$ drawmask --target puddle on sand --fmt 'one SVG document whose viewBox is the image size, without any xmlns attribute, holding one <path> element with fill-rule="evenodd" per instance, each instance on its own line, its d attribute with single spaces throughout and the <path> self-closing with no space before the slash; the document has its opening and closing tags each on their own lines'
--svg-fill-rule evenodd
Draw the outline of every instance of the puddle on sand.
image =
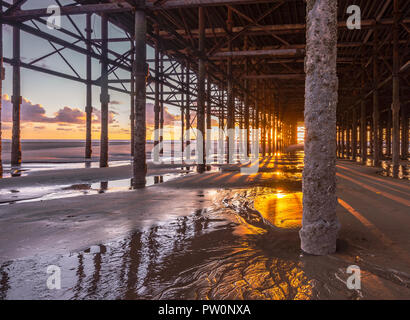
<svg viewBox="0 0 410 320">
<path fill-rule="evenodd" d="M 0 270 L 0 299 L 20 298 L 49 299 L 235 299 L 309 299 L 312 294 L 310 281 L 301 268 L 299 261 L 274 257 L 268 257 L 259 246 L 260 232 L 243 231 L 248 227 L 237 220 L 234 212 L 223 205 L 215 205 L 207 209 L 200 209 L 187 216 L 177 218 L 169 222 L 152 226 L 146 229 L 136 231 L 124 238 L 100 245 L 93 246 L 79 252 L 52 257 L 37 257 L 2 263 Z M 48 265 L 55 265 L 61 268 L 62 290 L 46 290 L 47 275 L 46 270 Z M 292 255 L 298 257 L 298 249 Z"/>
<path fill-rule="evenodd" d="M 99 168 L 99 161 L 86 161 L 80 162 L 46 162 L 40 163 L 32 162 L 23 163 L 19 166 L 12 166 L 9 164 L 4 164 L 3 169 L 3 173 L 0 178 L 23 177 L 29 175 L 34 172 L 46 171 L 55 170 L 78 169 L 85 168 Z M 126 160 L 115 160 L 108 163 L 109 167 L 115 167 L 119 166 L 130 165 L 132 161 Z"/>
<path fill-rule="evenodd" d="M 70 185 L 56 186 L 26 187 L 18 189 L 6 189 L 0 190 L 0 206 L 17 203 L 40 201 L 72 197 L 83 195 L 87 195 L 126 191 L 133 190 L 131 179 L 122 179 L 120 180 L 103 181 L 94 183 L 86 183 Z M 188 170 L 184 170 L 178 173 L 171 173 L 162 175 L 148 176 L 146 178 L 146 186 L 150 186 L 172 180 L 189 174 L 192 172 Z"/>
<path fill-rule="evenodd" d="M 209 208 L 196 210 L 187 216 L 179 217 L 135 231 L 128 235 L 103 244 L 97 244 L 79 251 L 51 257 L 39 256 L 6 262 L 0 264 L 0 299 L 221 299 L 355 299 L 367 297 L 367 290 L 380 290 L 383 286 L 374 284 L 396 275 L 405 282 L 410 279 L 407 275 L 379 270 L 366 264 L 366 255 L 355 247 L 349 247 L 349 254 L 342 253 L 326 257 L 315 257 L 301 255 L 297 229 L 291 228 L 285 223 L 278 223 L 278 228 L 272 228 L 276 217 L 262 215 L 255 207 L 278 208 L 280 201 L 291 201 L 284 190 L 274 200 L 267 195 L 280 193 L 276 189 L 259 187 L 246 190 L 215 190 L 215 202 Z M 344 282 L 347 278 L 346 267 L 352 264 L 359 265 L 369 282 L 362 280 L 362 291 L 349 291 Z M 45 284 L 49 275 L 45 272 L 50 264 L 61 268 L 61 290 L 48 290 Z M 389 282 L 394 290 L 401 290 L 402 297 L 409 293 L 408 287 L 397 279 Z M 200 191 L 197 196 L 202 199 Z"/>
</svg>

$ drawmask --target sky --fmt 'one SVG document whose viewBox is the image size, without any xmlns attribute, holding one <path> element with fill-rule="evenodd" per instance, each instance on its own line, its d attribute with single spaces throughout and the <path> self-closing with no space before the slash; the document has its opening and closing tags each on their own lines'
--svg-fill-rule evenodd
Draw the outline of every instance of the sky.
<svg viewBox="0 0 410 320">
<path fill-rule="evenodd" d="M 21 108 L 21 139 L 85 139 L 85 111 L 86 88 L 85 84 L 21 68 L 21 93 L 23 101 Z M 125 140 L 130 138 L 130 96 L 110 89 L 109 138 L 115 140 Z M 21 58 L 23 62 L 28 63 L 55 50 L 47 41 L 21 31 Z M 5 79 L 3 83 L 2 110 L 2 139 L 11 139 L 12 115 L 12 105 L 10 101 L 12 94 L 12 67 L 5 63 Z M 36 63 L 35 65 L 72 75 L 76 75 L 57 53 Z M 93 102 L 93 122 L 92 139 L 99 139 L 100 119 L 100 88 L 93 86 L 92 94 Z M 85 56 L 65 48 L 61 53 L 70 62 L 81 77 L 85 79 L 86 63 Z M 3 57 L 12 58 L 12 28 L 7 25 L 3 25 Z M 165 126 L 170 126 L 181 118 L 179 108 L 165 105 Z M 151 139 L 154 115 L 152 103 L 147 100 L 147 139 Z M 21 9 L 44 8 L 56 2 L 52 0 L 30 0 Z M 114 42 L 109 44 L 109 48 L 121 54 L 129 50 L 130 44 L 126 42 Z M 62 34 L 57 30 L 50 30 L 45 26 L 38 24 L 40 29 L 70 42 L 75 42 L 73 38 Z M 92 20 L 94 38 L 100 38 L 100 18 L 94 14 Z M 109 25 L 109 37 L 125 37 L 125 33 L 115 26 Z M 85 15 L 72 16 L 74 21 L 83 33 L 85 28 Z M 93 80 L 100 76 L 99 60 L 93 59 L 92 64 Z M 62 17 L 61 23 L 62 27 L 76 33 L 75 29 L 66 17 Z M 129 78 L 129 72 L 119 70 L 117 74 L 120 79 Z M 147 58 L 153 58 L 153 49 L 147 46 Z M 62 6 L 73 2 L 70 0 L 60 0 Z M 5 1 L 11 4 L 11 0 Z"/>
</svg>

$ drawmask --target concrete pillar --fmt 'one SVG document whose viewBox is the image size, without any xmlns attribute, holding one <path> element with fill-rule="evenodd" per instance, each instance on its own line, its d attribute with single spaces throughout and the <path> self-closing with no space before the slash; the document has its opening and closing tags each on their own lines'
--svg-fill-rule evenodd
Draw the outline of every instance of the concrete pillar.
<svg viewBox="0 0 410 320">
<path fill-rule="evenodd" d="M 86 105 L 85 109 L 86 113 L 86 135 L 85 158 L 90 159 L 92 155 L 92 59 L 90 54 L 87 54 L 86 61 L 86 75 L 87 79 L 86 90 Z M 87 14 L 86 19 L 86 27 L 87 51 L 91 54 L 92 46 L 91 39 L 92 35 L 91 18 L 92 14 Z"/>
<path fill-rule="evenodd" d="M 3 30 L 1 21 L 3 10 L 3 2 L 4 1 L 0 0 L 0 178 L 1 178 L 3 174 L 2 155 L 2 116 L 1 118 L 2 110 L 2 82 L 4 79 L 3 55 Z"/>
<path fill-rule="evenodd" d="M 260 107 L 259 94 L 258 81 L 256 81 L 255 90 L 255 112 L 254 110 L 255 116 L 255 125 L 254 123 L 255 130 L 258 130 L 258 133 L 260 128 L 259 119 L 259 111 Z M 255 138 L 259 140 L 259 132 L 257 137 Z M 258 151 L 258 157 L 259 155 L 259 149 Z"/>
<path fill-rule="evenodd" d="M 336 71 L 337 43 L 337 0 L 307 0 L 306 51 L 305 69 L 306 73 L 305 106 L 305 116 L 306 134 L 304 167 L 302 188 L 303 192 L 303 214 L 302 227 L 300 231 L 301 245 L 302 250 L 310 254 L 321 255 L 332 254 L 336 249 L 336 243 L 338 231 L 340 227 L 336 214 L 337 199 L 336 194 L 336 109 L 338 98 L 338 81 Z"/>
<path fill-rule="evenodd" d="M 341 116 L 341 158 L 343 159 L 345 158 L 346 146 L 345 140 L 346 134 L 346 121 L 345 116 L 343 113 Z"/>
<path fill-rule="evenodd" d="M 159 45 L 160 47 L 159 38 L 159 28 L 157 24 L 154 27 L 157 37 L 155 41 L 154 56 L 154 68 L 156 79 L 154 86 L 154 148 L 160 143 L 160 131 L 159 133 L 160 125 L 160 82 L 159 84 L 160 78 L 160 73 L 159 58 L 160 50 Z M 154 152 L 154 161 L 157 162 L 159 161 L 159 152 Z"/>
<path fill-rule="evenodd" d="M 352 113 L 352 158 L 356 163 L 357 151 L 357 112 L 356 108 L 353 108 Z"/>
<path fill-rule="evenodd" d="M 21 91 L 20 68 L 20 31 L 17 27 L 13 27 L 13 90 L 12 103 L 13 107 L 12 114 L 12 134 L 11 157 L 11 166 L 17 166 L 21 164 L 21 148 L 20 125 L 20 118 L 22 98 L 21 97 Z M 12 2 L 15 4 L 19 1 L 15 0 Z"/>
<path fill-rule="evenodd" d="M 146 163 L 146 82 L 145 78 L 147 73 L 146 52 L 146 15 L 144 10 L 136 10 L 135 13 L 135 75 L 135 119 L 134 142 L 133 173 L 133 188 L 139 188 L 144 187 L 146 183 L 146 174 L 147 170 Z M 140 1 L 142 5 L 144 2 Z"/>
<path fill-rule="evenodd" d="M 135 54 L 134 52 L 135 50 L 133 41 L 131 41 L 131 56 L 130 54 L 132 69 L 130 76 L 130 100 L 131 98 L 130 107 L 130 120 L 131 126 L 130 130 L 131 134 L 131 156 L 134 156 L 134 141 L 135 119 L 135 73 L 134 69 L 135 65 L 134 60 L 135 62 Z"/>
<path fill-rule="evenodd" d="M 364 89 L 365 83 L 364 62 L 363 60 L 362 63 L 361 84 L 361 90 L 360 119 L 360 138 L 361 160 L 361 164 L 365 164 L 367 160 L 367 123 L 366 112 L 365 91 L 365 87 Z"/>
<path fill-rule="evenodd" d="M 202 146 L 197 145 L 197 151 L 202 147 L 203 152 L 200 158 L 198 158 L 197 171 L 199 173 L 203 173 L 205 170 L 205 105 L 205 63 L 204 59 L 205 37 L 205 30 L 204 11 L 204 7 L 199 7 L 198 10 L 199 32 L 199 55 L 200 55 L 198 63 L 198 82 L 197 105 L 197 131 L 201 133 L 203 138 L 201 142 L 197 140 L 197 143 L 202 143 Z"/>
<path fill-rule="evenodd" d="M 401 135 L 402 139 L 401 144 L 401 157 L 403 160 L 407 160 L 408 154 L 409 141 L 409 137 L 408 112 L 408 108 L 403 107 L 402 109 L 401 107 Z"/>
<path fill-rule="evenodd" d="M 374 28 L 373 35 L 374 35 L 373 52 L 373 115 L 372 113 L 373 121 L 373 158 L 374 166 L 380 166 L 381 140 L 379 134 L 380 119 L 379 102 L 379 94 L 378 87 L 379 83 L 378 66 L 378 60 L 377 49 L 378 43 L 377 28 Z"/>
<path fill-rule="evenodd" d="M 394 14 L 393 37 L 393 78 L 392 111 L 392 123 L 393 127 L 392 132 L 392 153 L 393 175 L 394 178 L 398 178 L 400 157 L 400 125 L 399 120 L 400 114 L 400 94 L 399 71 L 400 67 L 399 50 L 399 19 L 400 21 L 399 0 L 394 0 Z"/>
<path fill-rule="evenodd" d="M 187 91 L 186 97 L 185 112 L 185 141 L 186 145 L 185 152 L 185 157 L 186 159 L 190 159 L 191 150 L 190 145 L 190 131 L 189 133 L 191 123 L 190 116 L 190 72 L 189 67 L 190 69 L 190 64 L 187 60 L 186 64 L 186 68 L 185 87 Z"/>
<path fill-rule="evenodd" d="M 341 128 L 340 115 L 339 118 L 337 121 L 337 155 L 340 159 L 341 155 Z"/>
<path fill-rule="evenodd" d="M 181 160 L 183 160 L 184 156 L 184 152 L 185 148 L 184 146 L 185 126 L 185 93 L 182 93 L 181 96 L 181 105 L 180 109 L 181 125 L 181 140 L 180 138 L 181 146 Z M 184 89 L 185 85 L 184 80 L 185 76 L 184 71 L 184 67 L 181 66 L 181 80 L 182 86 Z"/>
<path fill-rule="evenodd" d="M 100 167 L 108 167 L 108 108 L 110 97 L 109 99 L 108 86 L 108 61 L 107 63 L 108 55 L 108 18 L 106 14 L 101 14 L 101 39 L 102 37 L 101 46 L 101 92 L 100 96 L 101 108 L 101 126 L 100 149 Z"/>
<path fill-rule="evenodd" d="M 233 142 L 235 138 L 234 136 L 235 120 L 235 111 L 234 98 L 233 87 L 232 64 L 232 57 L 228 57 L 227 66 L 227 80 L 228 84 L 227 93 L 227 108 L 228 106 L 227 115 L 227 123 L 228 135 L 227 140 L 228 144 L 227 145 L 227 153 L 228 163 L 233 163 L 234 155 L 234 144 Z M 228 7 L 227 29 L 229 33 L 231 33 L 233 24 L 232 15 L 232 10 Z M 232 51 L 232 41 L 228 41 L 228 51 Z"/>
<path fill-rule="evenodd" d="M 206 152 L 208 152 L 208 150 L 211 150 L 212 139 L 211 138 L 211 128 L 212 130 L 211 124 L 212 126 L 211 119 L 211 107 L 212 109 L 211 102 L 211 85 L 210 76 L 208 72 L 207 83 L 207 90 L 206 97 L 207 101 L 206 106 L 206 130 L 205 139 L 206 145 Z M 206 165 L 206 170 L 209 171 L 211 170 L 211 165 Z"/>
<path fill-rule="evenodd" d="M 164 93 L 163 87 L 164 89 L 163 82 L 165 78 L 164 73 L 163 55 L 160 51 L 159 56 L 159 72 L 160 76 L 159 93 L 159 132 L 160 156 L 162 156 L 164 152 L 164 100 L 164 96 L 163 91 Z"/>
<path fill-rule="evenodd" d="M 244 91 L 245 89 L 244 96 L 244 124 L 246 132 L 245 135 L 247 155 L 248 157 L 250 154 L 250 123 L 249 119 L 250 115 L 250 110 L 248 92 L 249 88 L 248 85 L 248 81 L 250 80 L 245 79 L 244 82 Z M 246 57 L 245 66 L 245 74 L 248 74 L 248 65 L 249 61 Z"/>
<path fill-rule="evenodd" d="M 386 155 L 387 157 L 391 157 L 391 135 L 392 116 L 392 113 L 390 108 L 387 112 L 387 116 L 386 131 Z"/>
<path fill-rule="evenodd" d="M 272 106 L 273 105 L 269 104 L 268 115 L 268 127 L 267 125 L 268 131 L 268 149 L 269 155 L 270 157 L 273 151 L 272 144 Z"/>
<path fill-rule="evenodd" d="M 262 137 L 261 141 L 262 145 L 262 156 L 265 157 L 266 155 L 266 108 L 267 110 L 266 105 L 266 82 L 263 83 L 262 100 L 262 109 L 261 113 L 262 127 Z"/>
<path fill-rule="evenodd" d="M 346 117 L 345 115 L 346 123 L 346 156 L 350 161 L 351 151 L 351 134 L 350 130 L 351 126 L 349 114 L 350 113 L 346 112 Z"/>
</svg>

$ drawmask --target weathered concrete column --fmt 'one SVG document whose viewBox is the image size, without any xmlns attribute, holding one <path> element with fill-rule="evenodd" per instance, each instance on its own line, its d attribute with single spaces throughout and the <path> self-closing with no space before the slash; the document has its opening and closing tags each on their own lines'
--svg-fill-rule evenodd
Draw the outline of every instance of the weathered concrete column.
<svg viewBox="0 0 410 320">
<path fill-rule="evenodd" d="M 364 61 L 362 61 L 362 70 L 363 68 L 361 75 L 361 89 L 360 96 L 361 94 L 360 115 L 360 134 L 361 164 L 365 164 L 367 160 L 367 123 L 366 112 L 365 91 L 365 87 L 364 89 L 365 84 L 364 63 Z"/>
<path fill-rule="evenodd" d="M 403 160 L 407 160 L 408 154 L 409 141 L 409 137 L 408 112 L 408 108 L 404 107 L 402 108 L 401 109 L 401 135 L 402 139 L 401 144 L 401 157 Z"/>
<path fill-rule="evenodd" d="M 183 160 L 184 156 L 185 144 L 184 146 L 185 126 L 185 93 L 182 93 L 181 96 L 181 105 L 180 109 L 181 125 L 181 136 L 180 140 L 181 146 L 181 161 Z M 185 86 L 184 79 L 185 78 L 184 69 L 182 65 L 181 68 L 181 78 L 182 88 L 186 87 Z"/>
<path fill-rule="evenodd" d="M 154 68 L 156 79 L 154 86 L 154 149 L 160 142 L 160 85 L 160 75 L 159 56 L 160 52 L 159 45 L 159 28 L 157 24 L 154 27 L 157 37 L 155 41 L 154 62 Z M 154 153 L 154 161 L 157 162 L 159 161 L 159 151 Z"/>
<path fill-rule="evenodd" d="M 302 227 L 300 231 L 301 245 L 302 250 L 308 253 L 318 255 L 325 255 L 335 252 L 338 231 L 340 227 L 336 214 L 336 207 L 337 203 L 336 192 L 336 111 L 338 96 L 338 81 L 336 71 L 337 43 L 337 0 L 307 0 L 306 54 L 305 67 L 306 76 L 305 93 L 305 123 L 306 129 L 305 152 L 302 190 L 303 188 L 303 214 Z"/>
<path fill-rule="evenodd" d="M 205 37 L 205 31 L 204 10 L 203 6 L 198 8 L 199 36 L 199 49 L 198 74 L 198 82 L 197 105 L 197 126 L 198 134 L 201 133 L 203 138 L 200 142 L 197 138 L 197 144 L 201 142 L 201 146 L 197 145 L 197 150 L 203 149 L 202 155 L 198 155 L 197 172 L 202 174 L 205 170 L 205 106 L 205 63 L 204 59 Z"/>
<path fill-rule="evenodd" d="M 100 167 L 108 167 L 108 107 L 110 98 L 108 91 L 108 28 L 108 19 L 107 15 L 103 13 L 101 16 L 101 77 L 101 92 L 100 96 L 101 108 L 101 125 L 100 148 Z"/>
<path fill-rule="evenodd" d="M 357 112 L 356 108 L 353 108 L 352 113 L 352 155 L 353 161 L 355 161 L 356 163 L 357 151 Z"/>
<path fill-rule="evenodd" d="M 21 164 L 21 152 L 20 121 L 21 105 L 22 101 L 21 94 L 20 66 L 20 31 L 17 27 L 13 27 L 13 88 L 12 105 L 13 103 L 12 118 L 13 123 L 12 126 L 12 134 L 11 157 L 11 166 L 17 166 Z M 15 4 L 19 1 L 15 0 L 12 2 Z"/>
<path fill-rule="evenodd" d="M 130 120 L 131 126 L 130 124 L 131 140 L 131 156 L 134 156 L 134 141 L 135 119 L 135 73 L 134 69 L 135 65 L 135 54 L 134 52 L 135 50 L 133 41 L 131 41 L 131 54 L 130 56 L 132 68 L 130 76 Z"/>
<path fill-rule="evenodd" d="M 394 0 L 394 14 L 393 37 L 393 73 L 392 78 L 393 78 L 392 111 L 392 126 L 393 124 L 392 133 L 392 153 L 393 175 L 394 178 L 398 178 L 400 157 L 400 125 L 399 120 L 400 114 L 400 95 L 399 70 L 400 66 L 399 51 L 399 19 L 400 21 L 399 0 Z"/>
<path fill-rule="evenodd" d="M 244 81 L 244 91 L 245 89 L 244 96 L 244 119 L 244 124 L 246 132 L 246 138 L 245 136 L 246 142 L 246 151 L 248 157 L 250 154 L 250 123 L 249 119 L 250 115 L 249 108 L 250 108 L 249 104 L 248 89 L 249 91 L 248 81 L 246 78 Z M 247 76 L 248 72 L 248 65 L 249 61 L 247 57 L 246 59 L 245 64 L 245 73 Z"/>
<path fill-rule="evenodd" d="M 233 143 L 235 138 L 234 130 L 235 128 L 235 105 L 233 88 L 232 61 L 232 57 L 228 57 L 227 64 L 227 117 L 227 157 L 228 163 L 233 163 L 235 150 L 234 149 L 235 144 Z M 227 29 L 230 34 L 233 26 L 232 13 L 232 9 L 228 8 Z M 232 41 L 228 40 L 228 51 L 232 51 Z"/>
<path fill-rule="evenodd" d="M 345 117 L 346 121 L 346 153 L 347 159 L 351 160 L 350 159 L 351 153 L 351 142 L 350 127 L 351 129 L 350 121 L 349 117 L 350 118 L 348 113 L 347 112 Z"/>
<path fill-rule="evenodd" d="M 256 132 L 259 132 L 260 123 L 259 125 L 259 108 L 260 110 L 259 93 L 260 92 L 258 89 L 258 81 L 256 81 L 255 88 L 255 110 L 254 112 L 255 116 L 254 117 L 255 121 L 254 125 L 256 131 L 257 129 L 258 131 Z M 260 140 L 259 135 L 259 133 L 257 137 L 256 135 L 256 139 Z M 258 157 L 259 155 L 259 149 L 258 151 Z"/>
<path fill-rule="evenodd" d="M 345 127 L 346 129 L 345 122 L 345 115 L 342 114 L 341 117 L 341 158 L 344 159 L 345 157 L 346 148 L 345 139 Z"/>
<path fill-rule="evenodd" d="M 186 95 L 185 114 L 185 141 L 186 145 L 185 150 L 185 159 L 190 159 L 191 150 L 190 145 L 190 127 L 191 123 L 190 116 L 190 72 L 189 67 L 190 69 L 190 64 L 188 60 L 186 63 L 186 72 L 185 85 L 187 93 Z"/>
<path fill-rule="evenodd" d="M 164 151 L 164 89 L 163 82 L 165 78 L 164 73 L 164 66 L 163 55 L 164 54 L 160 53 L 159 66 L 159 75 L 160 73 L 159 79 L 161 80 L 159 86 L 159 140 L 160 148 L 159 152 L 161 156 L 163 155 Z"/>
<path fill-rule="evenodd" d="M 146 85 L 145 78 L 147 73 L 146 54 L 146 15 L 144 10 L 136 10 L 135 13 L 135 76 L 135 98 L 136 96 L 135 107 L 134 154 L 133 161 L 133 188 L 139 188 L 144 187 L 146 182 L 146 174 L 147 170 L 146 163 Z"/>
<path fill-rule="evenodd" d="M 340 115 L 337 121 L 336 127 L 337 133 L 337 148 L 336 146 L 337 153 L 337 157 L 341 158 L 341 130 Z"/>
<path fill-rule="evenodd" d="M 391 109 L 388 109 L 387 114 L 386 133 L 386 145 L 387 147 L 386 151 L 386 155 L 387 157 L 391 157 L 391 132 L 392 118 L 392 114 Z"/>
<path fill-rule="evenodd" d="M 86 113 L 86 135 L 85 158 L 90 159 L 92 155 L 92 59 L 90 54 L 87 54 L 86 61 L 86 75 L 87 79 L 86 90 L 86 105 L 85 109 Z M 91 18 L 91 14 L 87 14 L 86 19 L 86 27 L 87 51 L 91 53 L 92 49 L 92 45 L 91 41 L 92 35 Z"/>
<path fill-rule="evenodd" d="M 211 84 L 209 71 L 208 70 L 207 84 L 206 91 L 207 89 L 206 96 L 206 101 L 207 99 L 206 106 L 206 133 L 205 137 L 206 147 L 206 152 L 208 152 L 208 150 L 211 150 L 212 139 L 211 134 L 212 125 L 211 120 L 211 107 L 212 109 L 211 102 Z M 209 171 L 211 170 L 211 165 L 206 165 L 206 170 Z"/>
<path fill-rule="evenodd" d="M 1 178 L 3 174 L 2 155 L 2 116 L 1 118 L 2 110 L 2 82 L 4 79 L 3 55 L 3 30 L 1 21 L 3 10 L 3 2 L 4 1 L 0 0 L 0 178 Z"/>
<path fill-rule="evenodd" d="M 262 137 L 261 141 L 262 145 L 262 156 L 265 157 L 266 155 L 266 108 L 266 82 L 263 83 L 262 103 L 262 109 L 261 113 L 262 127 L 261 134 L 262 132 Z"/>
<path fill-rule="evenodd" d="M 268 113 L 268 148 L 269 156 L 271 156 L 273 151 L 272 144 L 272 109 L 271 110 L 272 106 L 270 103 Z"/>
<path fill-rule="evenodd" d="M 378 87 L 379 83 L 378 66 L 377 46 L 378 46 L 377 28 L 375 26 L 373 33 L 374 37 L 373 50 L 373 115 L 372 113 L 373 121 L 373 158 L 374 166 L 380 166 L 381 144 L 381 140 L 379 134 L 380 119 L 379 102 L 379 94 Z"/>
</svg>

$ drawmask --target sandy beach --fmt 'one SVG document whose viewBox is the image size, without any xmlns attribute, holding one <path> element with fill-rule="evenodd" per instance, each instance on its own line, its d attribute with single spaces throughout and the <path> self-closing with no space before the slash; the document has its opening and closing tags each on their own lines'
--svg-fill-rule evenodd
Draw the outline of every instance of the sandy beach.
<svg viewBox="0 0 410 320">
<path fill-rule="evenodd" d="M 24 298 L 31 299 L 295 299 L 401 299 L 409 296 L 410 266 L 410 245 L 407 229 L 409 222 L 407 197 L 410 187 L 408 181 L 395 181 L 399 186 L 391 185 L 391 179 L 377 174 L 376 170 L 340 161 L 338 170 L 343 177 L 367 179 L 357 183 L 375 181 L 373 187 L 380 189 L 383 179 L 387 194 L 394 195 L 387 205 L 372 201 L 373 208 L 364 207 L 363 198 L 372 197 L 374 193 L 347 179 L 339 177 L 338 196 L 356 210 L 349 212 L 342 204 L 336 209 L 342 225 L 337 254 L 321 257 L 317 257 L 301 254 L 298 233 L 302 216 L 301 187 L 302 153 L 261 158 L 259 173 L 249 176 L 241 175 L 237 166 L 213 166 L 211 171 L 200 175 L 177 164 L 148 165 L 148 185 L 145 189 L 135 190 L 130 189 L 131 165 L 120 165 L 108 168 L 96 168 L 32 171 L 25 176 L 0 179 L 1 200 L 0 211 L 0 259 L 2 279 L 0 293 L 2 299 Z M 52 291 L 45 289 L 46 269 L 50 265 L 58 265 L 62 271 L 62 290 Z M 362 271 L 362 289 L 353 291 L 346 288 L 346 268 L 350 265 L 359 265 Z"/>
</svg>

